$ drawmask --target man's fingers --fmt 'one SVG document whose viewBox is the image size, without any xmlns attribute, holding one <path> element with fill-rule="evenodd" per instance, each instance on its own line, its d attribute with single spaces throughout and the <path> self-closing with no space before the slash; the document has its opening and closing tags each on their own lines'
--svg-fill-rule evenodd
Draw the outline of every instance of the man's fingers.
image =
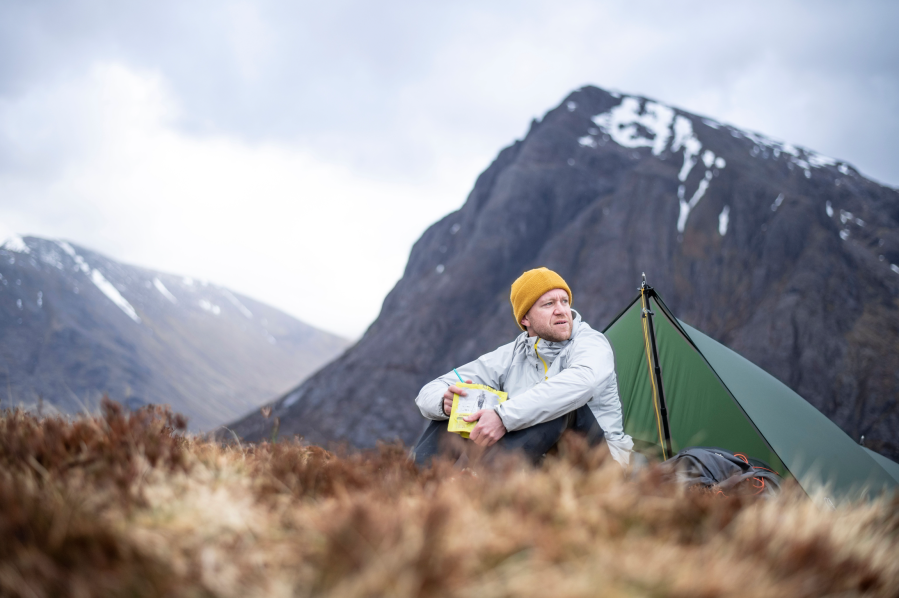
<svg viewBox="0 0 899 598">
<path fill-rule="evenodd" d="M 491 432 L 487 431 L 482 422 L 479 422 L 471 432 L 469 438 L 479 445 L 487 447 L 495 443 L 496 439 L 491 439 Z M 480 418 L 483 412 L 490 410 L 481 410 L 471 416 L 472 418 L 476 417 Z"/>
<path fill-rule="evenodd" d="M 475 443 L 484 446 L 489 446 L 493 444 L 496 440 L 492 439 L 490 432 L 486 431 L 480 423 L 470 434 L 470 438 L 475 438 Z M 477 433 L 475 436 L 475 432 Z"/>
<path fill-rule="evenodd" d="M 470 432 L 469 439 L 478 445 L 483 445 L 483 435 L 481 430 L 479 426 L 477 426 Z"/>
<path fill-rule="evenodd" d="M 452 384 L 447 390 L 445 394 L 450 393 L 450 399 L 452 394 L 457 394 L 461 396 L 467 396 L 466 390 L 458 387 Z M 473 380 L 467 380 L 466 383 L 471 384 Z"/>
<path fill-rule="evenodd" d="M 470 415 L 463 417 L 463 421 L 468 422 L 479 420 L 482 415 L 485 411 L 488 411 L 482 409 Z"/>
<path fill-rule="evenodd" d="M 492 410 L 488 409 L 484 409 L 473 415 L 478 417 L 479 421 L 471 433 L 470 438 L 474 440 L 476 444 L 485 447 L 489 447 L 496 443 L 505 435 L 506 431 L 499 416 Z"/>
<path fill-rule="evenodd" d="M 470 436 L 470 439 L 474 440 L 477 445 L 487 447 L 491 446 L 499 440 L 497 438 L 493 438 L 490 434 L 478 432 L 477 436 L 475 436 L 475 431 L 473 431 Z"/>
</svg>

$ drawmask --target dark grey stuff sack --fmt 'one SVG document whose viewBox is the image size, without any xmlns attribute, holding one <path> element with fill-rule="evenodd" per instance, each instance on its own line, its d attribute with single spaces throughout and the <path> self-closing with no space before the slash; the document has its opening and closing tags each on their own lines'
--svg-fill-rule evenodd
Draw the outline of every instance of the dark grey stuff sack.
<svg viewBox="0 0 899 598">
<path fill-rule="evenodd" d="M 772 495 L 779 491 L 782 483 L 780 476 L 760 461 L 746 457 L 739 453 L 735 454 L 726 450 L 712 447 L 693 447 L 683 450 L 662 465 L 668 469 L 669 477 L 687 486 L 701 486 L 716 488 L 724 493 L 742 483 L 747 482 L 741 489 L 751 494 Z"/>
</svg>

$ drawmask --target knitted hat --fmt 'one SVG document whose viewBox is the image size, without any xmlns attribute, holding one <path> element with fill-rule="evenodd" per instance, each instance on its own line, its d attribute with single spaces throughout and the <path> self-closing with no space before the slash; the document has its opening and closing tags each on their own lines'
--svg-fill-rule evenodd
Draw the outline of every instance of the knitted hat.
<svg viewBox="0 0 899 598">
<path fill-rule="evenodd" d="M 572 295 L 569 287 L 562 277 L 555 272 L 543 267 L 524 272 L 512 285 L 510 298 L 514 316 L 519 327 L 524 330 L 521 321 L 536 301 L 545 293 L 554 289 L 563 289 L 567 292 L 570 304 L 572 300 Z"/>
</svg>

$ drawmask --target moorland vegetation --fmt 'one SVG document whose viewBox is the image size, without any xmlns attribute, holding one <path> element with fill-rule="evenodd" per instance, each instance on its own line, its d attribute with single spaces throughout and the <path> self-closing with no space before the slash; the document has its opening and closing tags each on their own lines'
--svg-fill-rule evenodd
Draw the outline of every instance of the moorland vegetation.
<svg viewBox="0 0 899 598">
<path fill-rule="evenodd" d="M 185 434 L 182 417 L 155 406 L 130 413 L 114 402 L 105 402 L 100 414 L 72 419 L 42 418 L 20 411 L 4 411 L 0 424 L 0 596 L 485 596 L 663 596 L 704 597 L 899 596 L 899 496 L 830 506 L 790 484 L 775 498 L 687 489 L 667 481 L 663 470 L 654 465 L 628 478 L 602 448 L 590 450 L 576 438 L 565 438 L 559 451 L 535 470 L 511 459 L 487 469 L 457 469 L 448 461 L 423 470 L 408 461 L 402 445 L 384 445 L 372 452 L 332 452 L 291 439 L 256 444 L 228 443 Z"/>
</svg>

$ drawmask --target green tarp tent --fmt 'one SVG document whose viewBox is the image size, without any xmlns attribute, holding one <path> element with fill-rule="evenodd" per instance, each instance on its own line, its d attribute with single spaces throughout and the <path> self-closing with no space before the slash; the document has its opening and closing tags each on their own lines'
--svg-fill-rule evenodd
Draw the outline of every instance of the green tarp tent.
<svg viewBox="0 0 899 598">
<path fill-rule="evenodd" d="M 602 331 L 613 345 L 623 410 L 625 431 L 633 437 L 638 448 L 666 459 L 691 446 L 718 447 L 762 461 L 782 476 L 796 478 L 805 491 L 810 494 L 823 487 L 828 489 L 828 496 L 842 500 L 899 489 L 899 464 L 865 450 L 799 395 L 753 363 L 676 318 L 655 291 L 644 283 L 639 296 Z"/>
<path fill-rule="evenodd" d="M 899 464 L 869 449 L 865 448 L 866 453 L 870 455 L 885 471 L 892 476 L 899 486 Z"/>
</svg>

